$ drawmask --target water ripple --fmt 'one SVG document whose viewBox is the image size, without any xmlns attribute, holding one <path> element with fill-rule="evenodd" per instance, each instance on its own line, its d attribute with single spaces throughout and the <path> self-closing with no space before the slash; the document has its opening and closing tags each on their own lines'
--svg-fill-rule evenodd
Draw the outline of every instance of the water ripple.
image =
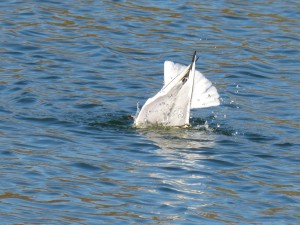
<svg viewBox="0 0 300 225">
<path fill-rule="evenodd" d="M 225 1 L 197 2 L 154 1 L 144 2 L 119 0 L 113 1 L 45 1 L 37 2 L 8 0 L 0 3 L 1 10 L 0 111 L 1 218 L 3 224 L 143 224 L 240 224 L 299 224 L 299 108 L 299 15 L 296 1 Z M 131 116 L 135 115 L 137 103 L 141 105 L 161 88 L 163 77 L 163 60 L 170 60 L 186 64 L 190 63 L 191 53 L 196 50 L 200 53 L 197 68 L 216 85 L 223 100 L 220 107 L 192 111 L 192 126 L 185 129 L 133 129 Z"/>
</svg>

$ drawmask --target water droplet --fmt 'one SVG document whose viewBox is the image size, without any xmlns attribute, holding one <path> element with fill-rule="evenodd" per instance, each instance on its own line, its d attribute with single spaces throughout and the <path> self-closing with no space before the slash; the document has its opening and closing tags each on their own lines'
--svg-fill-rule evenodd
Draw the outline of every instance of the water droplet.
<svg viewBox="0 0 300 225">
<path fill-rule="evenodd" d="M 209 127 L 208 122 L 206 120 L 204 126 L 207 130 Z"/>
</svg>

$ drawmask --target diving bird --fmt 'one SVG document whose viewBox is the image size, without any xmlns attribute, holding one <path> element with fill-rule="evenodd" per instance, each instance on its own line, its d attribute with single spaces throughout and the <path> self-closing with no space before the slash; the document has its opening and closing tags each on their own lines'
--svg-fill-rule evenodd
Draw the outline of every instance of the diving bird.
<svg viewBox="0 0 300 225">
<path fill-rule="evenodd" d="M 205 78 L 204 75 L 195 69 L 197 59 L 195 51 L 194 53 L 191 64 L 187 66 L 184 66 L 180 64 L 169 61 L 165 61 L 164 66 L 164 85 L 160 91 L 154 96 L 146 101 L 141 110 L 137 112 L 137 116 L 135 117 L 134 126 L 137 127 L 143 128 L 151 126 L 177 127 L 188 126 L 190 118 L 190 109 L 203 108 L 220 105 L 219 96 L 217 90 L 208 79 Z"/>
</svg>

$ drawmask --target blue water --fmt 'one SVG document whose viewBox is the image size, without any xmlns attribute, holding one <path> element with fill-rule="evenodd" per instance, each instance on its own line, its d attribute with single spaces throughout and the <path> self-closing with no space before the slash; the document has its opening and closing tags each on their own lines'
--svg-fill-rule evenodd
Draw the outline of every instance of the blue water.
<svg viewBox="0 0 300 225">
<path fill-rule="evenodd" d="M 298 1 L 207 1 L 203 3 L 194 0 L 188 1 L 92 1 L 69 0 L 65 1 L 21 1 L 7 0 L 0 3 L 0 165 L 0 214 L 1 224 L 300 224 L 300 88 L 300 10 Z M 199 53 L 198 68 L 219 90 L 222 102 L 219 107 L 192 111 L 192 127 L 185 129 L 133 129 L 130 116 L 136 113 L 137 104 L 141 105 L 161 88 L 163 79 L 163 63 L 165 59 L 188 65 L 195 50 Z"/>
</svg>

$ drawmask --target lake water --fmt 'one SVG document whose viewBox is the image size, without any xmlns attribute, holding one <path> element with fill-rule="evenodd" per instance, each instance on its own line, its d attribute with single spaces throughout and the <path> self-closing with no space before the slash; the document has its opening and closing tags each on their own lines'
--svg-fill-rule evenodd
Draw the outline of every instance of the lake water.
<svg viewBox="0 0 300 225">
<path fill-rule="evenodd" d="M 0 224 L 300 224 L 300 6 L 297 0 L 278 1 L 197 1 L 96 1 L 91 0 L 45 1 L 21 1 L 9 0 L 0 2 L 0 94 Z M 197 67 L 218 89 L 222 100 L 220 106 L 192 112 L 192 127 L 185 129 L 134 129 L 129 115 L 135 115 L 138 102 L 140 106 L 161 88 L 163 80 L 163 61 L 170 60 L 188 65 L 195 49 L 199 56 Z"/>
</svg>

